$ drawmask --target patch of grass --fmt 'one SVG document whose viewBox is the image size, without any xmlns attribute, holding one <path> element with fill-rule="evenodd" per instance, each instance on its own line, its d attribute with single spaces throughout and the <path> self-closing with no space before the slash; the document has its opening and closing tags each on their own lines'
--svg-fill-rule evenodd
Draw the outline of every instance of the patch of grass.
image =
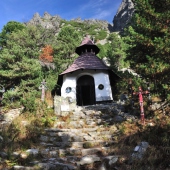
<svg viewBox="0 0 170 170">
<path fill-rule="evenodd" d="M 167 116 L 162 113 L 155 112 L 149 120 L 146 119 L 146 121 L 145 125 L 141 125 L 140 121 L 136 122 L 137 123 L 130 124 L 126 122 L 121 123 L 118 128 L 119 128 L 120 132 L 121 132 L 118 137 L 118 142 L 112 146 L 115 155 L 120 155 L 128 158 L 127 159 L 126 161 L 121 163 L 119 162 L 118 161 L 117 166 L 121 169 L 141 169 L 141 170 L 149 168 L 150 169 L 168 169 L 169 167 L 170 145 L 170 123 L 169 125 L 170 120 L 169 116 Z M 135 160 L 132 164 L 128 164 L 128 161 L 130 156 L 133 152 L 134 148 L 142 141 L 146 141 L 150 144 L 147 150 L 141 159 L 137 160 Z M 148 122 L 153 124 L 153 126 L 148 126 Z M 159 119 L 155 118 L 155 117 L 159 116 Z"/>
<path fill-rule="evenodd" d="M 100 30 L 96 36 L 95 35 L 96 40 L 101 40 L 106 39 L 107 35 L 107 32 L 104 30 Z"/>
<path fill-rule="evenodd" d="M 0 135 L 1 137 L 2 135 L 3 140 L 0 144 L 0 150 L 5 152 L 6 154 L 7 152 L 7 161 L 4 166 L 12 166 L 15 164 L 25 164 L 31 160 L 32 158 L 30 157 L 24 160 L 20 158 L 14 159 L 13 158 L 13 152 L 19 152 L 19 153 L 31 148 L 35 148 L 40 145 L 38 144 L 40 143 L 39 138 L 42 133 L 43 135 L 44 128 L 53 126 L 55 119 L 54 111 L 51 109 L 47 109 L 47 107 L 45 103 L 39 103 L 38 108 L 40 109 L 37 109 L 36 114 L 33 114 L 27 111 L 28 112 L 23 113 L 14 120 L 13 121 L 10 125 L 6 126 L 1 130 Z"/>
<path fill-rule="evenodd" d="M 86 142 L 83 144 L 83 148 L 93 148 L 95 146 L 94 143 L 90 142 Z"/>
</svg>

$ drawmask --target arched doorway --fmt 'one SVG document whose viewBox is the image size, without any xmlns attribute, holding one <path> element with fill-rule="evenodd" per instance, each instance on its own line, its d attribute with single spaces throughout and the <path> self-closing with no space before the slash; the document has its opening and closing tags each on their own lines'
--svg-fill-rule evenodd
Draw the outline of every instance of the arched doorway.
<svg viewBox="0 0 170 170">
<path fill-rule="evenodd" d="M 93 77 L 88 75 L 85 75 L 78 78 L 77 82 L 76 95 L 77 101 L 77 105 L 82 106 L 88 105 L 92 105 L 95 104 L 95 90 L 94 79 Z"/>
</svg>

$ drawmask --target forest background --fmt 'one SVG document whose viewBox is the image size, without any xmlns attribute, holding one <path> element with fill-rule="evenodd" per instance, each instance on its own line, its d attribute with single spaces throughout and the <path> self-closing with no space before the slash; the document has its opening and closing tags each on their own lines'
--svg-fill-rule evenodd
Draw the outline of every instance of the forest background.
<svg viewBox="0 0 170 170">
<path fill-rule="evenodd" d="M 52 127 L 57 118 L 52 108 L 47 108 L 46 101 L 44 103 L 40 101 L 41 97 L 41 91 L 39 87 L 44 78 L 48 88 L 47 93 L 55 92 L 58 75 L 68 67 L 74 60 L 78 56 L 75 52 L 75 48 L 80 44 L 86 34 L 90 35 L 100 50 L 98 57 L 109 63 L 112 70 L 118 74 L 121 78 L 116 84 L 114 97 L 128 91 L 128 87 L 129 79 L 132 79 L 132 84 L 136 92 L 141 85 L 143 90 L 147 89 L 147 83 L 149 81 L 151 96 L 160 98 L 161 102 L 165 100 L 169 105 L 170 95 L 170 78 L 169 80 L 170 65 L 170 0 L 132 0 L 136 8 L 130 23 L 128 23 L 126 28 L 120 32 L 109 32 L 107 28 L 101 23 L 92 24 L 73 20 L 69 21 L 62 19 L 57 23 L 53 22 L 58 26 L 55 29 L 45 28 L 40 25 L 29 24 L 12 21 L 7 23 L 0 34 L 0 84 L 1 96 L 5 87 L 5 93 L 3 93 L 2 107 L 4 112 L 8 112 L 8 109 L 24 107 L 24 114 L 22 114 L 5 129 L 0 132 L 1 141 L 4 139 L 0 144 L 0 151 L 5 151 L 7 155 L 4 165 L 1 162 L 0 169 L 7 166 L 11 167 L 16 164 L 25 164 L 30 163 L 30 159 L 13 159 L 11 155 L 15 151 L 21 150 L 22 151 L 39 145 L 39 138 L 45 127 Z M 117 140 L 119 151 L 132 151 L 137 142 L 146 141 L 150 144 L 149 150 L 142 161 L 136 162 L 133 169 L 164 169 L 169 168 L 170 125 L 169 114 L 169 109 L 161 111 L 161 109 L 155 112 L 145 109 L 146 121 L 145 127 L 138 122 L 123 122 L 119 126 L 120 132 L 120 136 Z M 134 109 L 128 110 L 130 114 L 135 112 L 140 116 L 140 110 L 138 106 Z M 134 71 L 136 76 L 127 72 L 124 68 L 128 68 Z M 23 127 L 23 120 L 30 123 L 28 127 Z M 109 128 L 109 124 L 105 124 L 106 127 Z M 160 148 L 167 149 L 165 151 Z M 144 101 L 144 108 L 146 106 Z M 50 21 L 43 19 L 48 22 Z"/>
<path fill-rule="evenodd" d="M 128 86 L 128 82 L 131 77 L 135 91 L 140 85 L 144 89 L 146 89 L 146 82 L 150 83 L 151 94 L 158 96 L 163 100 L 170 100 L 170 80 L 169 80 L 170 64 L 170 0 L 164 0 L 160 1 L 156 0 L 133 0 L 135 7 L 135 11 L 130 23 L 120 32 L 108 32 L 108 30 L 99 23 L 93 24 L 85 24 L 85 23 L 72 20 L 68 21 L 61 19 L 57 29 L 44 28 L 40 25 L 34 25 L 12 21 L 8 22 L 3 28 L 0 34 L 0 79 L 1 89 L 3 86 L 6 90 L 4 94 L 2 103 L 7 107 L 18 107 L 21 105 L 25 106 L 25 110 L 32 112 L 36 111 L 36 99 L 40 98 L 41 92 L 39 88 L 43 79 L 45 79 L 47 83 L 48 91 L 54 91 L 57 87 L 56 83 L 59 74 L 67 68 L 74 60 L 78 56 L 75 53 L 75 48 L 79 45 L 86 34 L 90 35 L 100 49 L 98 56 L 100 58 L 108 61 L 112 70 L 121 76 L 121 80 L 117 83 L 116 92 L 118 94 L 125 92 Z M 127 72 L 119 71 L 124 68 L 129 68 L 135 71 L 139 76 L 138 78 Z M 15 99 L 15 104 L 11 104 L 11 99 Z M 102 41 L 106 43 L 99 43 Z"/>
</svg>

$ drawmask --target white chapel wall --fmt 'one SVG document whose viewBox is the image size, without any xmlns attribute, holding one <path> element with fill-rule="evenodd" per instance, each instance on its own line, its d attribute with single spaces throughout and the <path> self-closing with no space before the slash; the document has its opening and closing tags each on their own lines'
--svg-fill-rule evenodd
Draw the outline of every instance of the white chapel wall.
<svg viewBox="0 0 170 170">
<path fill-rule="evenodd" d="M 78 78 L 84 75 L 89 75 L 93 77 L 94 79 L 95 85 L 95 89 L 96 101 L 102 101 L 109 100 L 113 100 L 112 94 L 109 77 L 107 73 L 107 71 L 99 70 L 78 70 L 78 71 L 71 73 L 69 73 L 63 76 L 63 84 L 61 90 L 61 96 L 67 98 L 65 97 L 69 97 L 76 100 L 76 83 Z M 103 90 L 101 90 L 97 87 L 101 84 L 105 85 Z M 70 93 L 66 93 L 66 89 L 67 87 L 71 87 L 71 89 L 72 89 Z"/>
<path fill-rule="evenodd" d="M 67 74 L 63 76 L 63 82 L 61 90 L 61 96 L 65 98 L 68 97 L 73 98 L 71 99 L 76 99 L 76 77 L 74 75 L 70 74 Z M 66 93 L 66 89 L 67 87 L 71 87 L 71 91 L 70 93 Z"/>
<path fill-rule="evenodd" d="M 107 73 L 108 72 L 100 72 L 94 75 L 95 84 L 96 100 L 97 101 L 113 100 L 111 88 L 110 83 L 109 77 Z M 101 84 L 105 85 L 104 86 L 104 88 L 105 89 L 101 90 L 97 87 Z"/>
</svg>

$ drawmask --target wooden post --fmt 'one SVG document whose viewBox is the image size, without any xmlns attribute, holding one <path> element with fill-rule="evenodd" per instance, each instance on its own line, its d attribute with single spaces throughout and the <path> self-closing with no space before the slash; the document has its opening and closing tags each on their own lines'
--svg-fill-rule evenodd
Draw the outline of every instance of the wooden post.
<svg viewBox="0 0 170 170">
<path fill-rule="evenodd" d="M 149 91 L 142 91 L 142 89 L 143 88 L 139 87 L 139 91 L 137 92 L 132 93 L 135 95 L 138 95 L 139 99 L 140 111 L 141 120 L 142 124 L 145 124 L 144 110 L 143 103 L 143 94 L 149 94 Z"/>
<path fill-rule="evenodd" d="M 43 82 L 42 80 L 40 87 L 39 85 L 39 90 L 40 88 L 42 92 L 41 93 L 41 100 L 44 101 L 45 99 L 45 91 L 47 88 L 45 79 L 43 79 Z"/>
<path fill-rule="evenodd" d="M 1 103 L 3 98 L 3 94 L 5 91 L 5 89 L 1 84 L 0 87 L 1 88 L 3 89 L 0 89 L 0 94 L 1 92 L 0 97 L 0 115 L 2 113 L 1 110 Z"/>
<path fill-rule="evenodd" d="M 128 86 L 128 92 L 131 98 L 131 107 L 133 108 L 134 107 L 133 94 L 134 90 L 132 84 L 132 79 L 129 79 Z"/>
</svg>

